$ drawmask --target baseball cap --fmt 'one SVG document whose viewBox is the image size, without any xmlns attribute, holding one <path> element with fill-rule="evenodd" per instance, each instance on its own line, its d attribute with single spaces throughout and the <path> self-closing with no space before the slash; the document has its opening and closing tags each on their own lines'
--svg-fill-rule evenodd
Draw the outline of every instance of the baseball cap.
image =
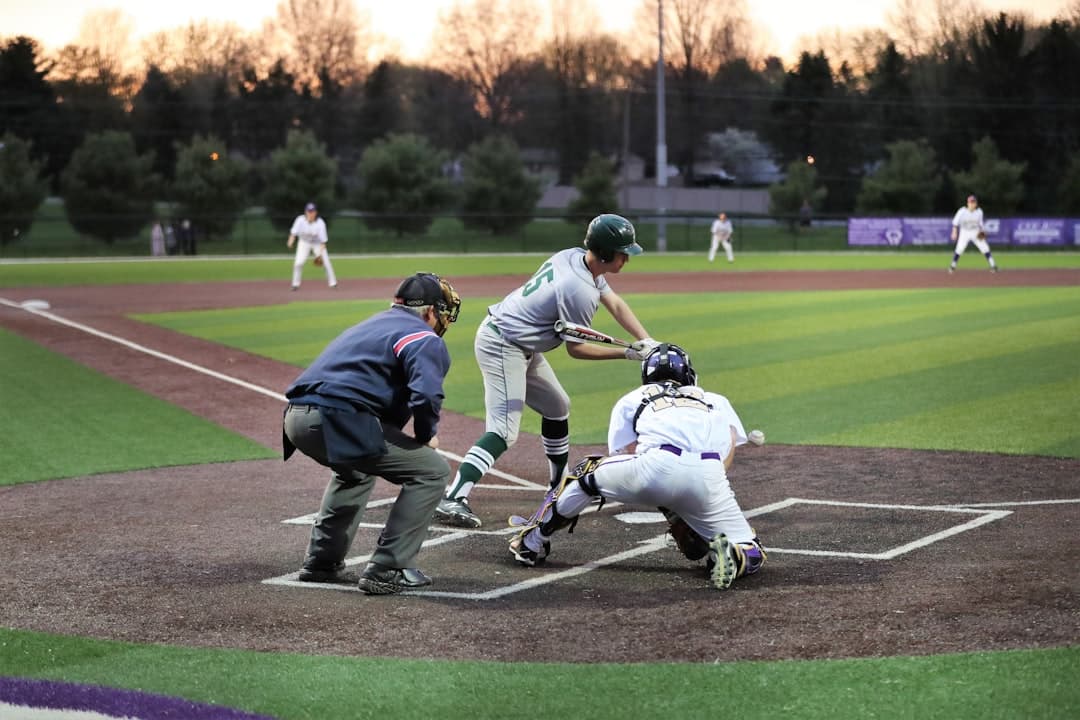
<svg viewBox="0 0 1080 720">
<path fill-rule="evenodd" d="M 308 202 L 305 206 L 304 208 L 304 212 L 317 210 L 317 208 L 316 204 L 312 202 Z"/>
<path fill-rule="evenodd" d="M 394 303 L 411 307 L 418 307 L 436 304 L 445 299 L 439 277 L 431 273 L 419 272 L 402 281 L 397 290 L 394 297 Z"/>
</svg>

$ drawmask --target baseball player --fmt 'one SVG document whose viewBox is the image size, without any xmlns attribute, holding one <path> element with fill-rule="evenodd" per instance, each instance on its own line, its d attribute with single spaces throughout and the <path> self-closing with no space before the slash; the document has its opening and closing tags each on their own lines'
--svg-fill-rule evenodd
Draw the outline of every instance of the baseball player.
<svg viewBox="0 0 1080 720">
<path fill-rule="evenodd" d="M 297 449 L 332 470 L 298 579 L 305 582 L 342 582 L 345 560 L 377 476 L 401 487 L 371 559 L 359 580 L 359 589 L 366 594 L 390 594 L 431 584 L 431 579 L 412 565 L 427 534 L 431 517 L 450 476 L 450 465 L 436 451 L 444 382 L 451 360 L 442 336 L 460 313 L 460 299 L 448 281 L 429 273 L 417 273 L 401 282 L 390 308 L 348 329 L 330 343 L 285 392 L 289 402 L 282 425 L 285 460 Z M 401 430 L 412 419 L 412 436 Z"/>
<path fill-rule="evenodd" d="M 952 260 L 948 270 L 950 274 L 955 272 L 959 258 L 965 250 L 969 242 L 974 244 L 983 253 L 986 258 L 992 273 L 996 273 L 998 269 L 987 242 L 982 209 L 978 207 L 978 202 L 975 195 L 969 195 L 966 202 L 966 206 L 959 208 L 952 221 L 951 239 L 956 243 Z"/>
<path fill-rule="evenodd" d="M 323 218 L 319 217 L 317 207 L 314 203 L 308 202 L 302 215 L 297 216 L 291 228 L 287 243 L 288 248 L 296 247 L 293 269 L 291 291 L 300 289 L 302 269 L 309 256 L 314 256 L 317 264 L 322 264 L 325 270 L 329 287 L 336 288 L 337 280 L 326 247 L 328 240 L 327 230 Z"/>
<path fill-rule="evenodd" d="M 602 214 L 590 221 L 582 247 L 563 250 L 546 260 L 529 280 L 490 308 L 475 333 L 474 350 L 483 378 L 485 390 L 486 431 L 468 451 L 434 516 L 439 522 L 462 527 L 480 527 L 482 523 L 469 504 L 468 497 L 474 486 L 517 439 L 525 405 L 542 415 L 541 434 L 553 486 L 563 478 L 569 455 L 569 419 L 570 399 L 543 354 L 562 345 L 565 339 L 554 331 L 554 323 L 559 320 L 590 326 L 600 303 L 635 340 L 631 348 L 622 349 L 567 340 L 566 351 L 573 358 L 592 360 L 623 358 L 637 360 L 658 343 L 652 340 L 627 303 L 610 288 L 604 274 L 617 274 L 633 255 L 641 254 L 632 223 L 618 215 Z"/>
<path fill-rule="evenodd" d="M 542 563 L 550 552 L 550 536 L 559 529 L 572 528 L 577 516 L 596 499 L 658 506 L 670 523 L 669 529 L 686 558 L 697 561 L 706 556 L 711 581 L 717 589 L 727 589 L 736 578 L 758 572 L 767 556 L 734 497 L 725 471 L 732 465 L 735 447 L 748 441 L 740 419 L 726 397 L 700 389 L 688 354 L 676 345 L 663 343 L 649 353 L 641 365 L 642 386 L 621 397 L 611 412 L 608 435 L 610 457 L 591 456 L 574 468 L 553 500 L 549 499 L 510 542 L 510 551 L 518 562 L 529 567 Z M 633 454 L 614 455 L 630 447 Z"/>
<path fill-rule="evenodd" d="M 714 261 L 719 246 L 722 245 L 724 249 L 729 263 L 734 263 L 734 256 L 732 246 L 730 239 L 733 231 L 731 223 L 724 212 L 720 212 L 711 225 L 711 243 L 708 258 L 710 263 Z"/>
</svg>

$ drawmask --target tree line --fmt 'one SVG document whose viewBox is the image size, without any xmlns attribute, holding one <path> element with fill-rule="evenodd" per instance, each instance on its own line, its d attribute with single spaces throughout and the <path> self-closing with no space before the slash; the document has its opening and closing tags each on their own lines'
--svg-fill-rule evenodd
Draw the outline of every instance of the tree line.
<svg viewBox="0 0 1080 720">
<path fill-rule="evenodd" d="M 638 29 L 618 36 L 599 31 L 586 3 L 549 0 L 550 32 L 540 33 L 541 6 L 532 0 L 461 0 L 440 16 L 429 55 L 422 63 L 397 60 L 348 0 L 283 0 L 261 33 L 243 33 L 233 25 L 199 22 L 145 39 L 134 67 L 118 49 L 123 19 L 105 14 L 75 43 L 49 54 L 31 37 L 0 40 L 0 133 L 6 136 L 0 158 L 5 178 L 0 215 L 12 216 L 10 172 L 18 172 L 30 193 L 69 193 L 115 181 L 108 164 L 132 163 L 138 186 L 175 203 L 232 202 L 199 173 L 210 174 L 245 202 L 263 201 L 275 213 L 275 197 L 289 195 L 288 208 L 324 193 L 326 207 L 356 202 L 361 210 L 404 216 L 452 207 L 464 216 L 499 215 L 494 205 L 477 207 L 462 182 L 480 185 L 485 162 L 516 177 L 522 165 L 518 148 L 543 148 L 556 160 L 550 181 L 608 188 L 627 152 L 643 158 L 650 177 L 656 139 L 656 1 L 641 0 Z M 978 192 L 995 212 L 1069 213 L 1080 209 L 1080 33 L 1080 2 L 1073 2 L 1050 21 L 1038 22 L 1022 14 L 986 14 L 972 1 L 897 0 L 889 28 L 813 38 L 791 67 L 761 51 L 744 0 L 665 0 L 665 76 L 668 155 L 686 180 L 704 163 L 720 164 L 743 178 L 764 161 L 784 169 L 785 179 L 771 188 L 775 211 L 789 213 L 808 202 L 816 212 L 951 212 L 968 191 Z M 298 140 L 325 158 L 332 187 L 285 187 L 274 157 L 295 155 Z M 391 201 L 380 159 L 395 166 L 404 193 L 423 176 L 423 189 Z M 489 190 L 519 187 L 522 201 L 538 191 L 525 180 L 489 179 Z M 90 205 L 104 216 L 119 198 L 95 198 Z M 73 167 L 103 165 L 82 182 Z M 228 215 L 219 208 L 204 207 L 202 215 Z"/>
</svg>

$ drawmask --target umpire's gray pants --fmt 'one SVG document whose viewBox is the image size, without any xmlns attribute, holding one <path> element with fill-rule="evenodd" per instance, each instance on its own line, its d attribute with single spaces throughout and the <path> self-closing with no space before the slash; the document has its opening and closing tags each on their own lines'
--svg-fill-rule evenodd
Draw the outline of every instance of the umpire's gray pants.
<svg viewBox="0 0 1080 720">
<path fill-rule="evenodd" d="M 327 461 L 322 429 L 322 418 L 317 406 L 291 406 L 285 414 L 284 429 L 289 438 L 300 451 L 334 471 L 324 494 L 320 509 L 312 531 L 304 566 L 314 568 L 329 569 L 344 560 L 350 548 L 377 476 L 401 487 L 370 561 L 386 567 L 397 568 L 415 567 L 415 559 L 424 540 L 435 508 L 443 494 L 450 474 L 449 464 L 436 451 L 393 427 L 385 427 L 383 432 L 389 452 L 381 457 L 348 466 L 332 466 Z"/>
</svg>

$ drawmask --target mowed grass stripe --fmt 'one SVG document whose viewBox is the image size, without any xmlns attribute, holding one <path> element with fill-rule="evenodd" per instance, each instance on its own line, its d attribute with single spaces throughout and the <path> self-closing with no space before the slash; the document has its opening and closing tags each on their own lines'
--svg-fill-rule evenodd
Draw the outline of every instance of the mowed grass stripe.
<svg viewBox="0 0 1080 720">
<path fill-rule="evenodd" d="M 1045 397 L 1080 398 L 1080 377 L 1075 375 L 1055 382 L 1033 381 L 1030 386 L 1012 389 L 996 387 L 985 397 L 963 401 L 957 398 L 945 406 L 906 415 L 902 418 L 876 422 L 868 422 L 863 426 L 850 428 L 846 431 L 822 435 L 818 441 L 824 444 L 849 445 L 861 444 L 865 434 L 873 435 L 880 447 L 909 447 L 919 449 L 959 448 L 992 452 L 1056 456 L 1077 456 L 1080 445 L 1080 427 L 1075 407 L 1047 403 Z M 987 419 L 972 430 L 970 426 L 971 417 Z"/>
<path fill-rule="evenodd" d="M 964 331 L 960 325 L 940 323 L 938 333 L 907 342 L 900 341 L 845 351 L 837 345 L 832 352 L 807 358 L 801 358 L 801 343 L 793 343 L 789 353 L 794 359 L 729 370 L 718 368 L 721 372 L 717 379 L 722 387 L 736 389 L 744 400 L 759 401 L 788 396 L 796 388 L 801 392 L 822 390 L 891 377 L 897 374 L 931 369 L 959 362 L 974 362 L 985 358 L 1006 357 L 1015 349 L 1051 347 L 1063 341 L 1080 337 L 1080 313 L 1059 306 L 1047 310 L 1064 315 L 1032 321 L 1020 314 L 1007 323 L 985 316 L 987 328 Z M 1071 367 L 1077 368 L 1077 358 L 1064 358 Z M 707 356 L 703 368 L 711 373 L 712 365 Z M 1023 368 L 1013 368 L 1019 375 Z"/>
<path fill-rule="evenodd" d="M 1038 426 L 1026 406 L 1012 404 L 1007 397 L 1015 390 L 1041 390 L 1038 395 L 1051 397 L 1056 385 L 1077 377 L 1076 362 L 1070 362 L 1080 351 L 1079 341 L 945 365 L 810 392 L 791 394 L 765 402 L 742 403 L 746 414 L 769 418 L 769 437 L 778 442 L 789 442 L 792 437 L 805 444 L 851 444 L 942 449 L 961 449 L 1021 454 L 1037 452 L 1019 428 Z M 954 412 L 956 406 L 970 405 L 971 413 Z M 1071 454 L 1080 453 L 1080 447 L 1074 447 Z M 975 413 L 978 401 L 983 406 Z"/>
<path fill-rule="evenodd" d="M 87 368 L 9 332 L 0 330 L 0 377 L 4 377 L 4 398 L 0 408 L 0 425 L 5 429 L 0 439 L 0 454 L 5 458 L 0 472 L 0 485 L 156 467 L 275 457 L 273 451 L 183 410 Z"/>
<path fill-rule="evenodd" d="M 1054 417 L 1080 416 L 1080 401 L 1050 389 L 1057 380 L 1080 374 L 1080 358 L 1069 343 L 1080 336 L 1080 287 L 864 291 L 630 296 L 635 311 L 660 339 L 673 340 L 690 350 L 703 385 L 729 396 L 748 427 L 762 427 L 773 442 L 969 449 L 987 449 L 987 436 L 1001 452 L 1024 452 L 1028 445 L 1010 439 L 1009 427 L 1028 422 L 1028 409 L 1045 408 Z M 310 303 L 322 311 L 293 306 L 228 311 L 204 323 L 193 313 L 170 314 L 169 327 L 304 366 L 343 328 L 385 307 L 382 301 L 358 303 Z M 558 349 L 547 356 L 572 400 L 571 434 L 575 443 L 604 443 L 609 413 L 614 401 L 641 380 L 637 363 L 575 361 Z M 483 389 L 472 351 L 473 334 L 486 306 L 499 298 L 477 298 L 467 303 L 460 321 L 446 336 L 454 362 L 446 387 L 446 408 L 483 418 Z M 949 403 L 968 403 L 996 393 L 1022 390 L 1030 393 L 1030 405 L 1012 409 L 1013 417 L 952 417 L 949 433 L 926 431 L 922 416 L 948 412 Z M 1064 436 L 1053 441 L 1053 454 L 1080 456 L 1078 445 Z M 522 429 L 538 433 L 540 419 L 526 411 Z M 615 331 L 617 327 L 604 311 L 598 313 L 598 327 Z M 249 324 L 259 332 L 243 332 Z"/>
</svg>

